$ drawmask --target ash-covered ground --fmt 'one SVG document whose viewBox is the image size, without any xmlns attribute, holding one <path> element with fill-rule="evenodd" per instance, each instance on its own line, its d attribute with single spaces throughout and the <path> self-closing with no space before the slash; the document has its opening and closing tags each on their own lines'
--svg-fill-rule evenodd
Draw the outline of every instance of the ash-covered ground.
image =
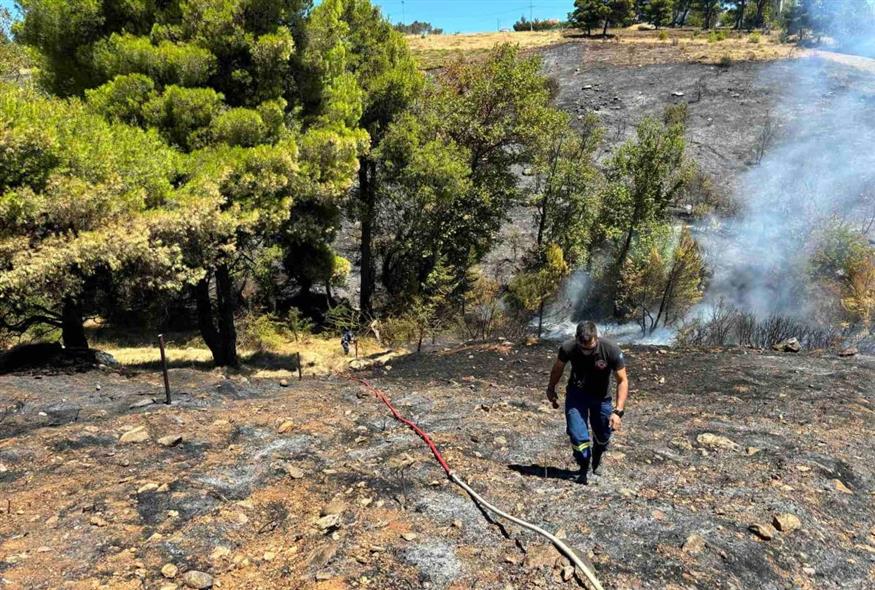
<svg viewBox="0 0 875 590">
<path fill-rule="evenodd" d="M 214 588 L 509 589 L 579 587 L 554 549 L 529 532 L 491 522 L 463 492 L 447 480 L 421 441 L 357 384 L 340 375 L 288 383 L 177 368 L 170 375 L 178 403 L 143 405 L 163 394 L 160 375 L 146 372 L 129 376 L 97 371 L 66 375 L 17 374 L 0 378 L 0 588 L 183 588 L 211 582 Z M 548 408 L 542 393 L 555 354 L 553 345 L 472 344 L 393 360 L 389 366 L 360 373 L 391 395 L 398 408 L 432 434 L 453 468 L 476 489 L 504 509 L 565 536 L 592 563 L 606 588 L 875 589 L 875 455 L 874 358 L 734 350 L 683 350 L 637 348 L 627 351 L 632 391 L 623 431 L 616 433 L 602 479 L 587 487 L 566 480 L 572 465 L 561 411 Z M 771 528 L 779 514 L 783 531 Z"/>
</svg>

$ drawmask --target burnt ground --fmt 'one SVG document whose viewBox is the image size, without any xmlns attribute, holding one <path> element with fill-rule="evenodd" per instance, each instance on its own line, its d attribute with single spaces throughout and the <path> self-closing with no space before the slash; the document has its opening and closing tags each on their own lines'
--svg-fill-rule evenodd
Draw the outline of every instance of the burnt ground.
<svg viewBox="0 0 875 590">
<path fill-rule="evenodd" d="M 128 376 L 103 372 L 49 375 L 18 374 L 0 377 L 0 496 L 0 588 L 170 588 L 188 568 L 210 573 L 216 588 L 506 589 L 579 587 L 577 581 L 562 581 L 557 552 L 530 533 L 490 522 L 463 492 L 447 481 L 421 441 L 356 384 L 341 376 L 309 378 L 282 386 L 279 381 L 176 368 L 170 372 L 178 403 L 132 407 L 161 394 L 160 375 L 145 372 Z M 395 359 L 390 366 L 362 373 L 390 394 L 401 411 L 431 432 L 456 472 L 496 504 L 551 530 L 563 529 L 570 543 L 591 560 L 606 588 L 749 588 L 768 589 L 875 588 L 874 358 L 729 350 L 689 351 L 643 348 L 628 350 L 632 393 L 623 431 L 616 434 L 600 481 L 585 487 L 564 479 L 572 466 L 561 412 L 549 408 L 541 397 L 554 346 L 495 343 L 463 346 Z M 749 530 L 750 524 L 768 524 L 780 512 L 798 515 L 801 528 L 763 540 Z M 147 441 L 121 442 L 120 435 L 139 425 L 146 427 Z M 179 434 L 183 442 L 165 448 L 156 439 Z M 162 577 L 161 568 L 170 562 L 179 568 L 173 580 Z"/>
</svg>

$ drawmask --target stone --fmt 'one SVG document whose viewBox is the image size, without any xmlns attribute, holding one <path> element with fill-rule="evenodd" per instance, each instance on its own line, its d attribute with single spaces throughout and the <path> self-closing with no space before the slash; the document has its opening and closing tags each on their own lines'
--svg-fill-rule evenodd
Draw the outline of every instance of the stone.
<svg viewBox="0 0 875 590">
<path fill-rule="evenodd" d="M 801 345 L 797 338 L 793 337 L 781 341 L 773 345 L 772 348 L 773 350 L 781 352 L 786 352 L 797 353 L 801 351 Z"/>
<path fill-rule="evenodd" d="M 763 450 L 761 448 L 753 447 L 747 447 L 746 449 L 746 453 L 748 456 L 752 456 L 757 454 Z"/>
<path fill-rule="evenodd" d="M 285 472 L 293 479 L 301 479 L 305 476 L 305 472 L 301 469 L 293 465 L 285 464 L 284 467 Z"/>
<path fill-rule="evenodd" d="M 837 479 L 832 480 L 835 489 L 838 491 L 845 494 L 853 494 L 853 491 L 848 488 L 843 482 Z"/>
<path fill-rule="evenodd" d="M 336 543 L 330 543 L 316 549 L 308 556 L 307 561 L 308 566 L 316 569 L 320 569 L 329 563 L 337 553 L 338 547 Z"/>
<path fill-rule="evenodd" d="M 276 558 L 276 553 L 272 551 L 266 551 L 263 555 L 263 560 L 269 562 Z"/>
<path fill-rule="evenodd" d="M 186 587 L 198 590 L 205 590 L 213 587 L 213 579 L 211 575 L 197 570 L 190 570 L 184 573 L 181 579 Z"/>
<path fill-rule="evenodd" d="M 171 563 L 166 563 L 161 569 L 161 574 L 166 578 L 171 579 L 175 577 L 178 572 L 178 568 L 175 564 Z"/>
<path fill-rule="evenodd" d="M 556 550 L 551 545 L 545 544 L 537 544 L 528 546 L 525 563 L 527 568 L 535 569 L 542 568 L 552 568 L 556 563 L 558 555 Z"/>
<path fill-rule="evenodd" d="M 136 409 L 145 407 L 153 405 L 154 401 L 150 398 L 140 400 L 136 402 L 129 405 L 129 409 Z"/>
<path fill-rule="evenodd" d="M 288 387 L 289 383 L 287 379 L 282 379 L 279 381 L 279 385 L 282 387 Z"/>
<path fill-rule="evenodd" d="M 789 513 L 784 513 L 773 516 L 773 526 L 782 532 L 787 533 L 791 532 L 801 527 L 801 522 L 799 518 L 793 514 Z"/>
<path fill-rule="evenodd" d="M 337 515 L 341 514 L 346 508 L 346 503 L 342 499 L 338 497 L 333 499 L 321 509 L 320 516 Z"/>
<path fill-rule="evenodd" d="M 45 408 L 45 413 L 48 418 L 48 425 L 53 426 L 61 425 L 77 421 L 81 408 L 80 406 L 66 402 L 61 402 L 52 405 Z"/>
<path fill-rule="evenodd" d="M 277 429 L 278 433 L 282 434 L 286 433 L 290 431 L 294 428 L 294 423 L 290 420 L 284 420 Z"/>
<path fill-rule="evenodd" d="M 738 444 L 726 437 L 706 432 L 697 436 L 697 442 L 702 445 L 714 449 L 737 450 L 740 448 Z"/>
<path fill-rule="evenodd" d="M 404 540 L 408 541 L 412 541 L 416 540 L 418 537 L 417 533 L 411 532 L 406 532 L 401 534 L 401 536 Z"/>
<path fill-rule="evenodd" d="M 169 583 L 171 584 L 167 584 L 160 586 L 159 590 L 178 590 L 178 585 L 173 583 Z"/>
<path fill-rule="evenodd" d="M 164 447 L 173 447 L 177 445 L 182 442 L 183 436 L 179 434 L 173 434 L 165 436 L 158 439 L 159 444 Z"/>
<path fill-rule="evenodd" d="M 755 534 L 755 535 L 764 540 L 770 540 L 774 538 L 776 531 L 771 525 L 759 523 L 754 524 L 750 525 L 749 530 Z"/>
<path fill-rule="evenodd" d="M 700 535 L 694 533 L 688 536 L 683 545 L 682 550 L 687 553 L 693 555 L 699 554 L 705 549 L 706 543 L 705 539 Z"/>
<path fill-rule="evenodd" d="M 236 396 L 240 393 L 237 387 L 231 380 L 224 380 L 216 386 L 217 391 L 221 394 L 232 396 Z"/>
<path fill-rule="evenodd" d="M 562 568 L 561 575 L 563 581 L 567 581 L 571 580 L 574 575 L 575 571 L 574 566 L 569 565 Z"/>
<path fill-rule="evenodd" d="M 137 490 L 137 494 L 141 494 L 148 493 L 156 491 L 160 487 L 158 483 L 150 482 L 143 485 Z"/>
<path fill-rule="evenodd" d="M 496 446 L 502 447 L 507 445 L 507 441 L 505 437 L 501 436 L 499 436 L 494 439 Z"/>
<path fill-rule="evenodd" d="M 855 347 L 847 347 L 838 352 L 838 356 L 848 358 L 846 357 L 851 357 L 855 356 L 859 354 L 859 350 Z"/>
<path fill-rule="evenodd" d="M 338 527 L 340 523 L 340 518 L 338 514 L 330 514 L 318 519 L 315 524 L 317 528 L 321 531 L 328 531 Z"/>
<path fill-rule="evenodd" d="M 210 561 L 218 561 L 228 556 L 232 553 L 229 548 L 220 545 L 214 548 L 210 555 Z"/>
<path fill-rule="evenodd" d="M 145 426 L 140 425 L 121 435 L 119 439 L 119 443 L 136 443 L 148 441 L 150 438 L 148 431 Z"/>
</svg>

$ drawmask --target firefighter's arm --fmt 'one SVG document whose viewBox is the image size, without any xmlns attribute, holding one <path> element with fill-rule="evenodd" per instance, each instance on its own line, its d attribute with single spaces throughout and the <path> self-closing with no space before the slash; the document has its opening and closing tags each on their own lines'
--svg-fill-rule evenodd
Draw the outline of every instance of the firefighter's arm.
<svg viewBox="0 0 875 590">
<path fill-rule="evenodd" d="M 558 397 L 555 388 L 561 378 L 564 371 L 565 363 L 561 360 L 557 359 L 552 368 L 550 373 L 550 377 L 547 389 L 547 398 L 552 404 L 554 408 L 558 408 Z"/>
<path fill-rule="evenodd" d="M 615 371 L 615 376 L 617 385 L 616 394 L 616 404 L 615 409 L 621 412 L 625 411 L 624 410 L 628 394 L 628 379 L 625 367 Z M 614 430 L 620 430 L 622 423 L 622 419 L 618 414 L 612 413 L 610 417 L 610 427 Z"/>
</svg>

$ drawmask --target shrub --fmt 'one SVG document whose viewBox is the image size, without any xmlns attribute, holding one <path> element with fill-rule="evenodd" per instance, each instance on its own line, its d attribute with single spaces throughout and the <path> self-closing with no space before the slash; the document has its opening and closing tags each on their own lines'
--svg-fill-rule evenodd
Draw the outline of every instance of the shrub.
<svg viewBox="0 0 875 590">
<path fill-rule="evenodd" d="M 748 38 L 748 42 L 750 43 L 757 44 L 761 42 L 761 35 L 760 33 L 755 31 L 750 34 Z"/>
<path fill-rule="evenodd" d="M 241 348 L 261 352 L 281 349 L 288 341 L 288 332 L 283 323 L 273 316 L 249 313 L 240 322 L 238 343 Z"/>
<path fill-rule="evenodd" d="M 726 54 L 721 57 L 718 63 L 718 66 L 725 68 L 726 68 L 730 67 L 733 63 L 733 61 L 730 55 Z"/>
<path fill-rule="evenodd" d="M 727 35 L 725 31 L 720 30 L 718 31 L 713 31 L 709 32 L 707 40 L 709 44 L 710 43 L 720 42 L 726 40 Z"/>
<path fill-rule="evenodd" d="M 658 38 L 660 41 L 664 41 L 668 39 L 669 36 L 667 32 L 663 30 L 658 34 Z"/>
</svg>

